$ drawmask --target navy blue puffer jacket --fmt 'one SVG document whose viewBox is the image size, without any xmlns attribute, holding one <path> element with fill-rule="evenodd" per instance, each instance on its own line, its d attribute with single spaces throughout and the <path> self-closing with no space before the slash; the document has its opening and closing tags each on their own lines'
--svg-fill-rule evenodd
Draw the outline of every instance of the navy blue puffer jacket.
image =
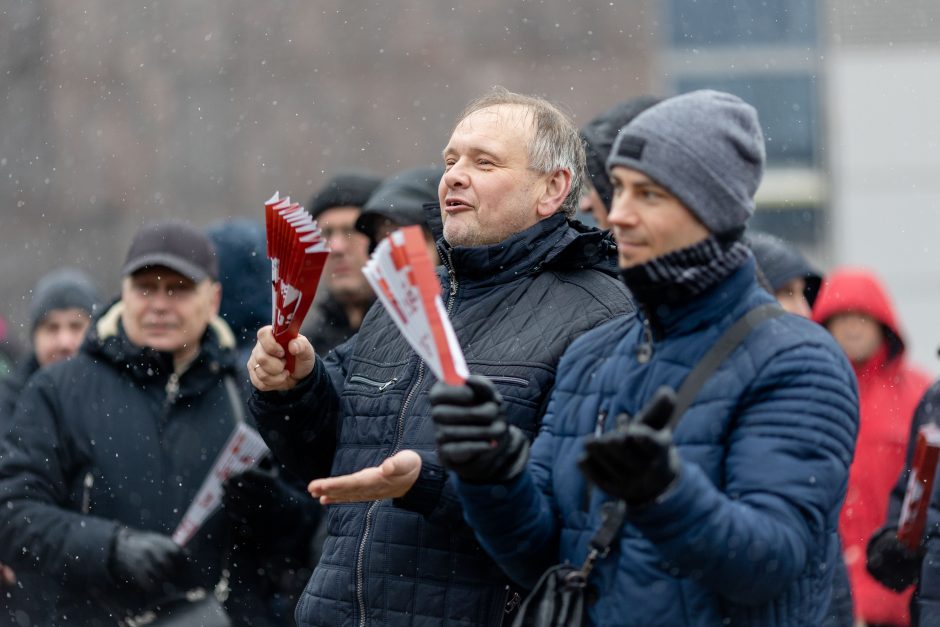
<svg viewBox="0 0 940 627">
<path fill-rule="evenodd" d="M 598 564 L 590 580 L 600 597 L 589 609 L 593 625 L 819 625 L 827 606 L 838 547 L 836 530 L 857 428 L 857 394 L 853 373 L 841 350 L 821 327 L 789 313 L 760 324 L 707 381 L 673 433 L 683 466 L 677 483 L 654 503 L 630 512 L 612 553 Z M 526 473 L 500 488 L 457 483 L 469 522 L 488 551 L 519 582 L 530 587 L 544 568 L 559 561 L 584 562 L 590 537 L 599 526 L 599 506 L 610 497 L 589 486 L 576 466 L 587 435 L 613 428 L 618 413 L 635 414 L 662 384 L 678 389 L 687 374 L 727 327 L 749 310 L 773 299 L 757 285 L 752 258 L 725 280 L 681 308 L 656 307 L 651 359 L 641 364 L 637 350 L 650 343 L 641 326 L 617 319 L 574 342 L 559 366 L 559 377 Z"/>
<path fill-rule="evenodd" d="M 446 625 L 499 626 L 512 595 L 507 578 L 476 543 L 466 523 L 452 487 L 437 460 L 427 392 L 436 380 L 406 343 L 383 308 L 378 304 L 369 311 L 357 335 L 335 351 L 295 388 L 286 393 L 255 393 L 250 406 L 269 445 L 286 465 L 306 479 L 317 475 L 318 454 L 334 454 L 331 475 L 342 475 L 380 464 L 385 458 L 402 449 L 417 450 L 424 463 L 416 485 L 402 499 L 328 506 L 328 535 L 321 560 L 296 610 L 299 625 Z M 497 245 L 473 248 L 451 248 L 439 240 L 448 271 L 441 271 L 444 300 L 471 372 L 490 376 L 506 400 L 509 420 L 534 437 L 555 379 L 557 362 L 570 342 L 587 330 L 633 311 L 627 291 L 615 277 L 615 252 L 610 239 L 600 232 L 573 225 L 557 214 Z M 323 441 L 330 441 L 331 450 L 323 452 Z"/>
</svg>

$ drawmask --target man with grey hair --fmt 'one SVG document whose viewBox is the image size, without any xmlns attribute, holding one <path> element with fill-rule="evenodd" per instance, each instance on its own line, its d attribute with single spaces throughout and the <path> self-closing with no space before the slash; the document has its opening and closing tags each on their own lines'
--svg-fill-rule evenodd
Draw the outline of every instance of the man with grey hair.
<svg viewBox="0 0 940 627">
<path fill-rule="evenodd" d="M 329 531 L 319 564 L 296 611 L 298 625 L 496 625 L 515 609 L 519 596 L 496 565 L 484 554 L 465 523 L 451 483 L 437 458 L 427 393 L 436 379 L 401 336 L 385 309 L 374 305 L 356 335 L 323 359 L 303 335 L 288 345 L 297 362 L 294 371 L 285 370 L 284 352 L 273 340 L 270 327 L 262 328 L 248 366 L 256 390 L 249 405 L 267 442 L 283 463 L 310 482 L 308 491 L 328 507 Z M 458 119 L 443 153 L 445 168 L 438 187 L 439 204 L 428 215 L 443 265 L 438 271 L 449 316 L 472 373 L 486 376 L 505 398 L 508 419 L 519 428 L 507 450 L 525 448 L 538 429 L 563 351 L 577 336 L 603 322 L 632 313 L 628 292 L 615 278 L 615 249 L 608 235 L 567 221 L 577 204 L 585 160 L 577 130 L 557 108 L 543 100 L 496 89 L 470 105 Z M 333 458 L 330 478 L 319 477 L 315 467 L 326 442 Z M 504 467 L 507 456 L 486 461 L 496 467 Z M 489 435 L 496 441 L 510 436 L 506 430 Z"/>
</svg>

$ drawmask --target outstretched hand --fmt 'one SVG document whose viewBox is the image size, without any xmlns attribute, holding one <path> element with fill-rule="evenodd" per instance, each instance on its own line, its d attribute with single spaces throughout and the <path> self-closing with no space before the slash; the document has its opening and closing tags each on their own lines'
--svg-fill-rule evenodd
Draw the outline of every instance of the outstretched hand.
<svg viewBox="0 0 940 627">
<path fill-rule="evenodd" d="M 314 480 L 308 486 L 308 492 L 324 505 L 338 503 L 379 500 L 403 497 L 418 479 L 422 464 L 420 456 L 413 450 L 403 450 L 388 458 L 379 466 L 364 469 L 351 474 Z"/>
<path fill-rule="evenodd" d="M 295 358 L 294 372 L 286 370 L 286 357 L 284 348 L 275 340 L 271 324 L 258 329 L 257 342 L 251 353 L 247 366 L 252 384 L 260 391 L 282 391 L 290 389 L 312 372 L 315 364 L 315 350 L 306 337 L 299 335 L 288 343 L 288 349 Z"/>
</svg>

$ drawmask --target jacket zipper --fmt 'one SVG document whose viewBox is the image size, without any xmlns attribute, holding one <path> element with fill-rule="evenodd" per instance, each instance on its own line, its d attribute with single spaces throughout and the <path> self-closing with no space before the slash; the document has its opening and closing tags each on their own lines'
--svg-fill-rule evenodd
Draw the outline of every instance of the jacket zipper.
<svg viewBox="0 0 940 627">
<path fill-rule="evenodd" d="M 529 381 L 522 378 L 510 376 L 489 376 L 486 378 L 495 383 L 504 383 L 509 385 L 513 385 L 521 387 L 528 387 Z"/>
<path fill-rule="evenodd" d="M 643 339 L 636 349 L 636 353 L 637 361 L 642 364 L 648 363 L 652 357 L 653 353 L 653 335 L 650 321 L 648 316 L 643 316 Z"/>
<path fill-rule="evenodd" d="M 363 536 L 358 548 L 356 567 L 356 591 L 360 617 L 359 623 L 360 627 L 365 627 L 367 614 L 364 593 L 364 556 L 375 513 L 381 501 L 376 500 L 371 503 L 366 514 L 366 522 Z M 395 443 L 389 457 L 400 451 L 403 435 L 405 414 L 410 403 L 423 381 L 425 369 L 424 361 L 419 359 L 418 373 L 405 398 L 399 411 L 398 418 Z M 453 268 L 450 251 L 446 251 L 447 264 L 450 281 L 450 289 L 447 307 L 447 314 L 449 317 L 452 313 L 458 286 L 455 272 Z"/>
<path fill-rule="evenodd" d="M 83 489 L 81 503 L 81 513 L 86 514 L 90 513 L 91 507 L 91 494 L 94 483 L 94 474 L 90 471 L 85 474 L 83 481 Z"/>
<path fill-rule="evenodd" d="M 383 392 L 399 380 L 397 377 L 391 379 L 385 382 L 376 381 L 359 375 L 354 375 L 350 377 L 350 383 L 361 383 L 375 387 L 378 392 Z"/>
</svg>

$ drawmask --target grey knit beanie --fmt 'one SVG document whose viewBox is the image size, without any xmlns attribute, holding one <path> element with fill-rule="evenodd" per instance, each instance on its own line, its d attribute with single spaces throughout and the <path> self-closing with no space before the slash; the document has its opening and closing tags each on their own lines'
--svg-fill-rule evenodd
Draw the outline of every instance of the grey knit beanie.
<svg viewBox="0 0 940 627">
<path fill-rule="evenodd" d="M 91 316 L 95 313 L 96 308 L 101 302 L 99 294 L 91 279 L 83 272 L 74 268 L 61 268 L 44 276 L 39 280 L 34 289 L 29 308 L 30 324 L 30 333 L 34 332 L 36 328 L 51 311 L 75 308 L 83 310 Z"/>
<path fill-rule="evenodd" d="M 765 146 L 756 110 L 737 96 L 707 89 L 672 97 L 643 112 L 621 130 L 607 161 L 608 172 L 615 166 L 623 166 L 642 172 L 675 195 L 714 235 L 731 232 L 743 227 L 754 211 L 753 197 L 761 180 L 765 157 Z"/>
</svg>

